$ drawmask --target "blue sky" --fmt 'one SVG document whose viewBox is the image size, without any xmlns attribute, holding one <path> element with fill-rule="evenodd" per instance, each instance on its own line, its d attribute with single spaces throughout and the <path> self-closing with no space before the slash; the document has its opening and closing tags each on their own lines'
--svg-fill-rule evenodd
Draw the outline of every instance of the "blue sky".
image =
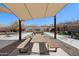
<svg viewBox="0 0 79 59">
<path fill-rule="evenodd" d="M 57 16 L 57 23 L 67 22 L 70 21 L 74 21 L 79 19 L 79 4 L 75 3 L 76 4 L 73 3 L 71 4 L 69 4 L 62 9 L 56 16 Z M 12 14 L 0 12 L 0 24 L 9 25 L 13 22 L 15 22 L 17 19 L 17 17 Z M 42 18 L 31 20 L 25 21 L 25 24 L 32 25 L 34 24 L 39 25 L 47 24 L 48 25 L 53 24 L 53 17 L 45 17 L 47 18 Z M 0 5 L 2 7 L 3 7 L 1 3 Z"/>
</svg>

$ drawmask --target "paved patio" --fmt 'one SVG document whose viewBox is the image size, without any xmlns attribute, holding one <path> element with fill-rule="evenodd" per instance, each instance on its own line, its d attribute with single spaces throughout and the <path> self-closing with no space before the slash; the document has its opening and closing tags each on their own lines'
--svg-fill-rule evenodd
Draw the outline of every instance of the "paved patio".
<svg viewBox="0 0 79 59">
<path fill-rule="evenodd" d="M 33 43 L 35 44 L 31 44 L 30 48 L 28 49 L 28 53 L 19 53 L 18 49 L 16 49 L 10 54 L 8 55 L 12 55 L 17 56 L 15 55 L 19 56 L 32 55 L 44 55 L 57 56 L 69 56 L 69 54 L 65 52 L 62 48 L 58 48 L 57 52 L 48 51 L 47 50 L 47 49 L 44 43 Z M 46 52 L 43 54 L 39 53 L 43 50 L 46 50 L 48 52 Z M 48 35 L 47 37 L 49 37 Z M 53 49 L 52 48 L 52 50 L 53 50 Z"/>
<path fill-rule="evenodd" d="M 54 40 L 55 42 L 59 44 L 60 48 L 58 48 L 57 52 L 51 52 L 50 50 L 49 52 L 45 52 L 45 54 L 42 54 L 40 53 L 44 49 L 47 50 L 47 48 L 45 47 L 45 44 L 42 43 L 34 43 L 34 44 L 31 44 L 30 48 L 28 49 L 28 53 L 20 53 L 18 51 L 16 48 L 13 50 L 14 51 L 9 54 L 9 55 L 13 55 L 16 56 L 17 55 L 17 56 L 26 56 L 26 55 L 50 55 L 50 56 L 69 56 L 70 55 L 70 56 L 79 56 L 79 50 L 77 46 L 74 47 L 74 45 L 76 45 L 76 41 L 78 45 L 78 40 L 75 41 L 75 39 L 71 39 L 71 38 L 69 38 L 68 36 L 65 35 L 57 35 L 57 39 L 53 39 L 53 37 L 54 36 L 53 33 L 48 33 L 48 32 L 45 32 L 45 34 L 44 34 L 46 37 L 49 37 L 51 39 Z M 0 40 L 0 48 L 2 48 L 7 46 L 10 45 L 11 46 L 10 44 L 11 44 L 16 41 L 17 41 L 9 38 L 10 40 Z M 29 35 L 29 34 L 26 33 L 23 33 L 23 35 L 26 35 L 26 36 Z M 12 38 L 14 38 L 13 36 Z M 75 43 L 75 44 L 73 44 L 73 43 Z M 67 41 L 67 42 L 64 42 Z M 72 42 L 74 42 L 72 43 Z M 30 33 L 31 34 L 31 33 Z M 71 44 L 70 43 L 71 43 Z M 73 44 L 73 45 L 72 44 Z"/>
</svg>

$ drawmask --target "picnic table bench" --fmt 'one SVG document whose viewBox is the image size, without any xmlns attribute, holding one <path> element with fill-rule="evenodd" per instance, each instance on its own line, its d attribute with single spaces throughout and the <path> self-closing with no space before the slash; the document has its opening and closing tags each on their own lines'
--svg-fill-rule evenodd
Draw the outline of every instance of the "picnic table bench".
<svg viewBox="0 0 79 59">
<path fill-rule="evenodd" d="M 51 39 L 47 37 L 45 38 L 47 42 L 47 44 L 46 45 L 49 51 L 50 51 L 50 48 L 54 48 L 56 49 L 52 51 L 54 52 L 57 52 L 57 48 L 59 48 L 59 46 L 56 42 Z"/>
<path fill-rule="evenodd" d="M 28 51 L 26 49 L 30 47 L 29 44 L 32 38 L 29 38 L 24 41 L 18 46 L 17 45 L 17 49 L 19 49 L 19 53 L 27 52 Z M 26 48 L 24 47 L 27 46 Z M 25 50 L 26 50 L 26 51 L 22 51 Z M 25 49 L 24 50 L 24 48 L 25 48 Z"/>
<path fill-rule="evenodd" d="M 48 48 L 49 52 L 50 51 L 49 48 L 55 48 L 54 52 L 57 52 L 57 48 L 59 48 L 59 45 L 53 42 L 50 42 L 47 44 Z"/>
</svg>

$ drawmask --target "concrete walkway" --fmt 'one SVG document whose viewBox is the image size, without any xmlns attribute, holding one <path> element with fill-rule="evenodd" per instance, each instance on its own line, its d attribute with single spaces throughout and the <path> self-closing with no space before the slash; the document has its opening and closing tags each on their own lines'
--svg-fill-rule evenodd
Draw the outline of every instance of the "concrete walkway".
<svg viewBox="0 0 79 59">
<path fill-rule="evenodd" d="M 12 34 L 14 35 L 10 35 L 8 38 L 6 35 L 0 35 L 0 40 L 19 40 L 19 35 L 17 34 Z M 28 32 L 27 34 L 26 32 L 24 33 L 23 31 L 22 36 L 22 40 L 25 36 L 26 38 L 27 36 L 32 34 L 32 32 Z"/>
<path fill-rule="evenodd" d="M 45 44 L 41 43 L 34 43 L 31 49 L 29 49 L 29 53 L 25 54 L 27 53 L 23 54 L 19 54 L 18 50 L 16 49 L 9 55 L 18 55 L 22 56 L 27 55 L 44 55 L 57 56 L 68 56 L 70 55 L 66 53 L 62 48 L 58 48 L 57 52 L 50 52 L 52 51 L 47 52 L 44 54 L 40 54 L 40 52 L 41 52 L 43 48 L 47 48 L 45 46 Z M 23 34 L 26 35 L 26 34 L 27 33 Z M 16 39 L 13 37 L 12 37 L 12 38 Z M 7 41 L 6 45 L 8 43 Z M 10 40 L 12 40 L 11 38 Z M 3 41 L 5 41 L 4 39 Z M 30 32 L 30 34 L 31 34 L 31 33 Z M 8 41 L 9 41 L 9 40 L 8 39 Z M 3 44 L 4 44 L 4 43 L 3 42 Z"/>
</svg>

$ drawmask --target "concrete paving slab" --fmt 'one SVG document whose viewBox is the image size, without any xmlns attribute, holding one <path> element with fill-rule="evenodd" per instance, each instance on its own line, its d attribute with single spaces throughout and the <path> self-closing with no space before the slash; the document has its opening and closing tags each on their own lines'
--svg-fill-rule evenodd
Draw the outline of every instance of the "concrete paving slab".
<svg viewBox="0 0 79 59">
<path fill-rule="evenodd" d="M 39 54 L 39 43 L 34 43 L 32 49 L 32 53 L 37 54 Z"/>
<path fill-rule="evenodd" d="M 60 48 L 59 49 L 58 47 L 57 52 L 49 52 L 50 56 L 69 56 L 65 51 Z"/>
<path fill-rule="evenodd" d="M 8 37 L 5 35 L 0 35 L 0 40 L 19 40 L 19 34 L 15 35 L 11 35 Z M 27 36 L 32 34 L 32 32 L 28 32 L 27 34 L 26 32 L 24 33 L 23 31 L 22 35 L 22 39 Z"/>
<path fill-rule="evenodd" d="M 3 41 L 5 40 L 0 40 L 0 49 L 16 41 L 17 40 L 9 40 L 7 41 L 8 40 Z"/>
</svg>

